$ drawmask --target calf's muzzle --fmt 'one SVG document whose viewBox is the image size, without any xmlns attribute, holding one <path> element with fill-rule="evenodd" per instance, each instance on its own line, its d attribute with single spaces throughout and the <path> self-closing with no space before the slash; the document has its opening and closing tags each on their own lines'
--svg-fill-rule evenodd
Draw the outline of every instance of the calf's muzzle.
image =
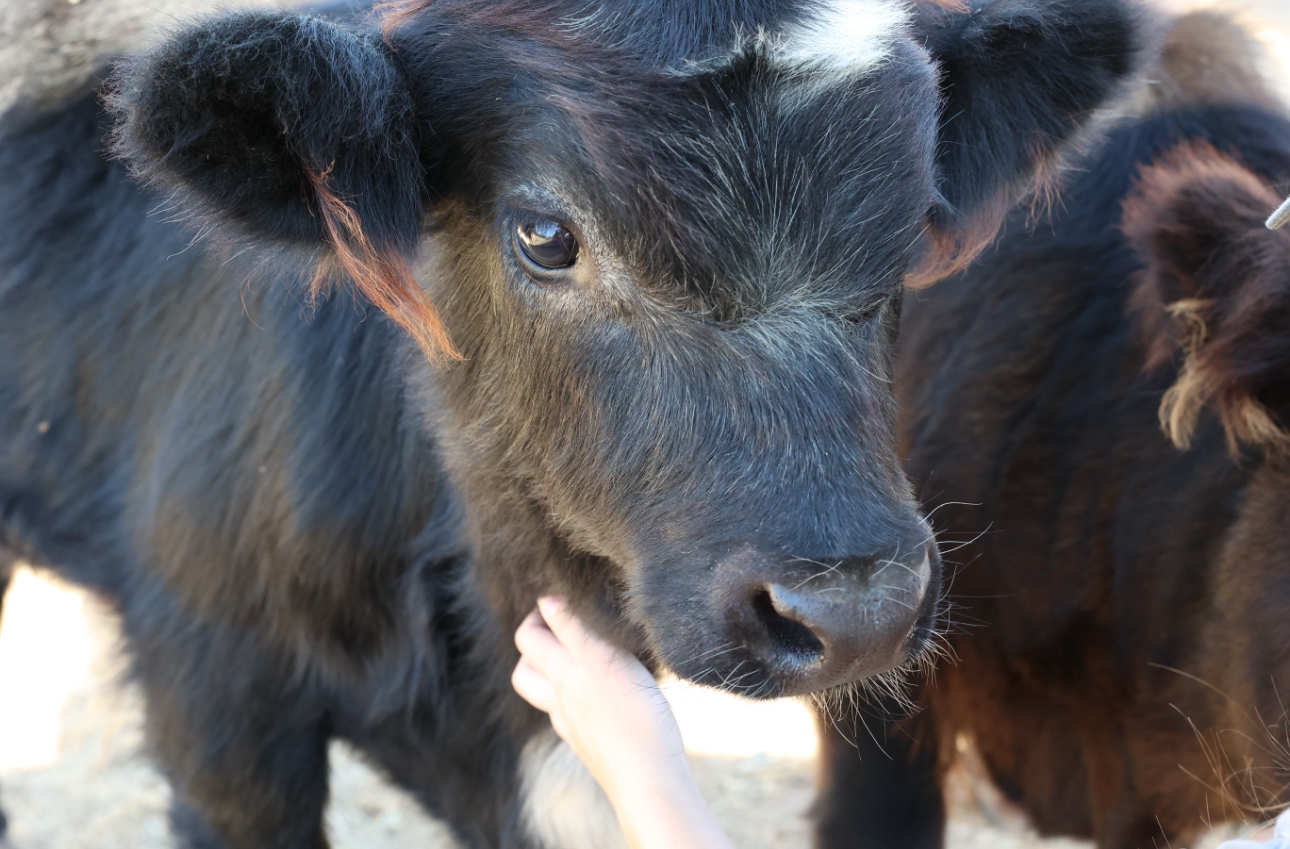
<svg viewBox="0 0 1290 849">
<path fill-rule="evenodd" d="M 724 622 L 729 640 L 743 647 L 748 657 L 779 685 L 777 695 L 801 695 L 849 683 L 895 668 L 905 662 L 934 617 L 929 592 L 934 574 L 939 574 L 939 556 L 934 543 L 926 543 L 900 554 L 883 557 L 846 557 L 820 561 L 795 559 L 789 562 L 752 550 L 740 551 L 716 565 L 723 590 L 714 601 L 721 606 L 714 618 Z"/>
</svg>

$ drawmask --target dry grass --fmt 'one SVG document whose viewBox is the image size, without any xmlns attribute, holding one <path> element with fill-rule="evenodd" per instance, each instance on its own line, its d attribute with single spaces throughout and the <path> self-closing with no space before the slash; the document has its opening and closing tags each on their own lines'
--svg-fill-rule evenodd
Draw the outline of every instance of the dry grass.
<svg viewBox="0 0 1290 849">
<path fill-rule="evenodd" d="M 0 700 L 0 787 L 12 830 L 12 849 L 164 849 L 172 846 L 164 819 L 170 791 L 142 754 L 142 714 L 138 692 L 122 685 L 116 618 L 100 602 L 47 576 L 20 570 L 7 600 L 5 621 L 0 629 L 0 677 L 5 693 L 23 696 Z M 814 739 L 807 710 L 793 701 L 757 705 L 673 682 L 665 685 L 682 723 L 694 768 L 709 801 L 737 845 L 743 849 L 786 849 L 809 846 L 807 811 L 814 791 Z M 337 849 L 453 849 L 452 839 L 403 792 L 391 786 L 343 745 L 332 749 L 333 791 L 327 826 Z M 1001 803 L 996 793 L 962 770 L 953 786 L 949 849 L 1076 849 L 1089 845 L 1073 841 L 1040 841 L 1028 832 L 1024 819 Z"/>
</svg>

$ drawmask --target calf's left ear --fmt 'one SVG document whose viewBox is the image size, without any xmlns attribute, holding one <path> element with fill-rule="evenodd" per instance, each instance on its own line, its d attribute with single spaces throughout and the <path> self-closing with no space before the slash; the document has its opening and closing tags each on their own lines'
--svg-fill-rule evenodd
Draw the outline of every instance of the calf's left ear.
<svg viewBox="0 0 1290 849">
<path fill-rule="evenodd" d="M 303 243 L 324 241 L 328 235 L 316 191 L 321 186 L 348 202 L 372 238 L 406 246 L 415 241 L 420 224 L 424 185 L 416 125 L 407 88 L 378 39 L 339 24 L 299 14 L 258 12 L 237 14 L 200 23 L 172 37 L 151 53 L 118 65 L 110 85 L 109 104 L 117 116 L 116 149 L 146 180 L 183 193 L 186 207 L 235 226 L 254 238 Z"/>
<path fill-rule="evenodd" d="M 428 300 L 406 267 L 418 240 L 427 197 L 419 128 L 407 86 L 378 35 L 303 14 L 253 11 L 213 19 L 188 27 L 150 53 L 120 64 L 109 83 L 107 102 L 116 117 L 113 148 L 145 181 L 175 194 L 184 210 L 253 241 L 323 248 L 367 298 L 410 331 L 428 352 L 452 350 Z"/>
<path fill-rule="evenodd" d="M 960 6 L 950 0 L 923 0 L 917 4 L 916 31 L 941 69 L 942 108 L 937 156 L 941 202 L 932 212 L 930 226 L 937 247 L 932 258 L 948 259 L 950 265 L 915 276 L 941 275 L 964 266 L 993 238 L 1007 210 L 1031 184 L 1037 171 L 1053 159 L 1133 70 L 1139 51 L 1141 24 L 1124 0 L 976 0 Z"/>
<path fill-rule="evenodd" d="M 1218 413 L 1234 453 L 1241 442 L 1277 451 L 1290 451 L 1290 331 L 1290 231 L 1271 232 L 1264 224 L 1268 215 L 1281 201 L 1280 195 L 1244 165 L 1204 143 L 1188 143 L 1177 148 L 1142 171 L 1133 194 L 1125 201 L 1122 229 L 1143 262 L 1130 303 L 1146 352 L 1146 368 L 1158 368 L 1182 356 L 1178 377 L 1161 401 L 1161 422 L 1169 436 L 1182 448 L 1190 445 L 1202 410 L 1209 407 Z"/>
</svg>

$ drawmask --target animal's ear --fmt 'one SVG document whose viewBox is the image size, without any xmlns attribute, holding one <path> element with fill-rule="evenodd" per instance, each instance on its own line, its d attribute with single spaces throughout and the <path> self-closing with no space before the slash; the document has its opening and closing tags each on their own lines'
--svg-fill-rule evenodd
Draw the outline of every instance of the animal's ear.
<svg viewBox="0 0 1290 849">
<path fill-rule="evenodd" d="M 1234 452 L 1240 441 L 1274 450 L 1290 450 L 1290 434 L 1285 417 L 1290 411 L 1290 264 L 1290 233 L 1269 231 L 1264 223 L 1283 198 L 1249 169 L 1205 143 L 1187 143 L 1143 170 L 1133 194 L 1126 200 L 1122 228 L 1145 266 L 1137 279 L 1130 303 L 1147 350 L 1147 368 L 1156 368 L 1183 356 L 1178 379 L 1162 398 L 1161 421 L 1171 439 L 1182 448 L 1190 444 L 1200 412 L 1208 405 L 1219 414 Z"/>
<path fill-rule="evenodd" d="M 330 258 L 354 280 L 363 295 L 412 332 L 427 351 L 452 350 L 425 295 L 406 268 L 421 228 L 426 189 L 417 122 L 407 85 L 378 35 L 305 15 L 278 12 L 239 13 L 200 23 L 174 36 L 152 52 L 118 66 L 109 84 L 107 101 L 116 118 L 113 147 L 148 182 L 175 193 L 185 210 L 232 228 L 253 240 L 330 248 Z"/>
<path fill-rule="evenodd" d="M 925 270 L 915 277 L 931 278 L 965 266 L 994 236 L 1007 210 L 1029 186 L 1035 175 L 1081 129 L 1094 110 L 1111 96 L 1136 63 L 1141 25 L 1123 0 L 942 0 L 920 0 L 915 28 L 941 69 L 942 110 L 937 158 L 942 201 L 932 212 L 930 226 L 936 246 Z"/>
</svg>

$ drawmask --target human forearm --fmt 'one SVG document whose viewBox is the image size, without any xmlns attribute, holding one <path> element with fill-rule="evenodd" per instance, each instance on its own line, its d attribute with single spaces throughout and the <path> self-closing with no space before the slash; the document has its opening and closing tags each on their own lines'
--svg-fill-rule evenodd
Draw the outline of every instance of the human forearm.
<svg viewBox="0 0 1290 849">
<path fill-rule="evenodd" d="M 607 790 L 624 834 L 631 849 L 734 849 L 732 844 L 708 806 L 683 754 L 675 754 L 672 761 L 640 775 L 639 779 L 627 781 L 624 786 Z"/>
</svg>

